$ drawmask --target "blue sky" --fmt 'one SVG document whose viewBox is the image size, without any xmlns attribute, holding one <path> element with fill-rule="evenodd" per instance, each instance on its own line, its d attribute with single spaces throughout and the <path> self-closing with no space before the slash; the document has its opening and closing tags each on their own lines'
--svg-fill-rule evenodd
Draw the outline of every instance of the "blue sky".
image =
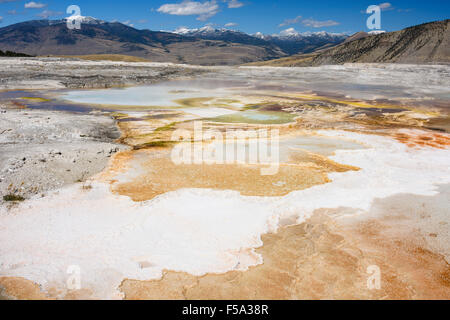
<svg viewBox="0 0 450 320">
<path fill-rule="evenodd" d="M 38 0 L 34 1 L 14 0 L 0 0 L 0 27 L 22 21 L 47 17 L 51 19 L 59 19 L 70 15 L 65 13 L 68 6 L 73 4 L 80 6 L 82 16 L 90 16 L 109 21 L 115 20 L 129 24 L 139 29 L 164 30 L 173 30 L 179 27 L 197 28 L 210 24 L 217 27 L 222 27 L 226 26 L 249 33 L 261 32 L 265 34 L 279 33 L 284 30 L 292 28 L 298 32 L 315 31 L 342 32 L 351 33 L 363 30 L 367 31 L 366 22 L 368 15 L 364 12 L 368 6 L 383 4 L 382 19 L 382 29 L 388 31 L 398 30 L 413 25 L 436 20 L 450 19 L 450 0 L 444 0 L 413 1 L 397 0 L 388 2 L 319 0 L 314 1 L 290 0 L 273 1 L 261 0 L 145 0 L 111 0 L 107 1 L 97 0 Z"/>
</svg>

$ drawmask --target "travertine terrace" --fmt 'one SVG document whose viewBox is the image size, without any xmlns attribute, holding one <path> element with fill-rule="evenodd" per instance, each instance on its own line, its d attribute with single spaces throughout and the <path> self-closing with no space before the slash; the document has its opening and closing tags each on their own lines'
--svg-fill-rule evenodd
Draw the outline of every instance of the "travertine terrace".
<svg viewBox="0 0 450 320">
<path fill-rule="evenodd" d="M 55 59 L 13 59 L 10 65 L 0 60 L 1 86 L 0 150 L 9 156 L 0 156 L 2 196 L 12 193 L 25 199 L 0 203 L 0 295 L 5 298 L 81 299 L 85 298 L 122 299 L 450 299 L 449 129 L 450 73 L 449 66 L 381 65 L 352 65 L 305 68 L 214 67 L 208 68 L 162 64 L 95 62 Z M 204 131 L 213 130 L 225 137 L 228 130 L 278 130 L 279 171 L 272 175 L 260 175 L 262 164 L 236 162 L 175 164 L 170 154 L 180 142 L 172 139 L 177 130 L 192 131 L 200 121 Z M 382 272 L 381 288 L 375 291 L 367 287 L 367 267 L 376 265 Z M 81 269 L 81 288 L 67 288 L 68 267 Z M 58 66 L 65 76 L 47 73 L 51 64 Z M 190 143 L 219 143 L 194 136 Z M 51 167 L 65 168 L 49 176 Z"/>
</svg>

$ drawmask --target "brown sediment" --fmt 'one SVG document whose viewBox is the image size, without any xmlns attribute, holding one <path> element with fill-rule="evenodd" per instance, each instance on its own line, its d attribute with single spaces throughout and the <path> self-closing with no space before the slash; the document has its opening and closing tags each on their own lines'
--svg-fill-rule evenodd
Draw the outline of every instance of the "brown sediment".
<svg viewBox="0 0 450 320">
<path fill-rule="evenodd" d="M 423 126 L 431 130 L 435 130 L 436 131 L 449 133 L 450 131 L 450 122 L 449 117 L 439 117 L 437 118 L 431 119 Z"/>
<path fill-rule="evenodd" d="M 157 149 L 136 151 L 132 154 L 140 159 L 141 174 L 129 182 L 113 184 L 113 191 L 130 197 L 135 201 L 142 201 L 151 199 L 163 193 L 185 188 L 200 188 L 222 190 L 234 190 L 248 196 L 280 196 L 288 194 L 292 191 L 304 189 L 320 184 L 329 182 L 326 173 L 328 169 L 324 166 L 320 167 L 320 160 L 315 163 L 307 162 L 294 165 L 285 164 L 280 166 L 277 174 L 268 176 L 261 175 L 261 169 L 264 165 L 254 165 L 226 164 L 222 165 L 194 164 L 174 164 L 170 157 L 170 150 L 162 148 Z M 129 161 L 128 157 L 123 158 L 119 157 L 113 160 L 118 162 L 118 168 L 124 165 L 119 163 L 124 160 Z M 112 167 L 116 167 L 113 162 Z"/>
<path fill-rule="evenodd" d="M 446 300 L 450 299 L 450 266 L 441 254 L 431 251 L 419 235 L 410 228 L 408 233 L 398 233 L 390 231 L 397 225 L 390 217 L 383 219 L 372 219 L 355 224 L 348 228 L 357 242 L 360 249 L 374 257 L 374 263 L 382 269 L 383 283 L 389 299 L 421 299 Z M 402 289 L 395 285 L 394 280 L 404 284 Z"/>
<path fill-rule="evenodd" d="M 131 164 L 132 164 L 131 160 L 133 159 L 133 155 L 132 151 L 122 151 L 114 155 L 106 168 L 95 177 L 101 181 L 107 181 L 111 183 L 116 182 L 117 175 L 122 174 L 126 172 L 131 169 Z"/>
<path fill-rule="evenodd" d="M 0 300 L 4 299 L 7 300 L 13 299 L 24 300 L 47 300 L 49 299 L 48 295 L 44 293 L 38 285 L 31 281 L 23 278 L 17 277 L 0 277 Z"/>
<path fill-rule="evenodd" d="M 354 166 L 342 164 L 336 162 L 322 155 L 302 150 L 303 151 L 298 151 L 290 155 L 290 160 L 296 163 L 308 163 L 316 165 L 321 170 L 325 172 L 338 172 L 357 171 L 361 169 Z"/>
<path fill-rule="evenodd" d="M 182 272 L 164 271 L 163 277 L 157 280 L 143 281 L 125 279 L 118 289 L 130 300 L 151 299 L 157 300 L 164 299 L 228 299 L 241 300 L 254 299 L 258 300 L 273 299 L 436 299 L 446 300 L 450 298 L 450 266 L 441 255 L 430 250 L 410 224 L 406 216 L 386 212 L 386 208 L 391 207 L 384 200 L 382 209 L 388 216 L 339 222 L 329 217 L 349 213 L 349 209 L 337 209 L 317 210 L 312 218 L 301 224 L 281 227 L 277 233 L 262 235 L 263 246 L 255 250 L 264 258 L 263 264 L 250 268 L 246 271 L 232 271 L 222 274 L 207 274 L 203 276 L 195 276 Z M 0 299 L 46 299 L 57 297 L 61 293 L 51 290 L 44 294 L 36 283 L 20 278 L 4 278 L 0 280 Z M 367 285 L 368 276 L 367 267 L 373 265 L 379 266 L 381 273 L 381 289 L 370 289 Z M 90 292 L 80 290 L 61 295 L 65 299 L 82 299 L 91 298 Z"/>
<path fill-rule="evenodd" d="M 412 148 L 419 147 L 431 147 L 441 149 L 447 149 L 450 145 L 450 136 L 444 134 L 440 134 L 432 132 L 427 133 L 422 131 L 418 132 L 410 131 L 412 132 L 406 132 L 396 133 L 394 136 L 396 140 L 407 145 L 407 146 Z"/>
<path fill-rule="evenodd" d="M 23 104 L 16 101 L 12 101 L 12 106 L 13 104 L 16 108 L 21 109 L 26 109 L 26 106 Z"/>
<path fill-rule="evenodd" d="M 360 223 L 338 224 L 327 215 L 339 213 L 342 209 L 335 210 L 318 210 L 312 218 L 300 225 L 281 227 L 276 234 L 267 234 L 262 237 L 263 246 L 255 251 L 263 256 L 264 263 L 244 271 L 232 271 L 222 274 L 207 274 L 203 276 L 195 276 L 181 272 L 165 271 L 161 279 L 148 281 L 124 280 L 119 288 L 129 300 L 148 299 L 257 299 L 440 299 L 450 299 L 450 268 L 442 256 L 419 245 L 415 239 L 404 235 L 385 232 L 389 228 L 385 221 L 366 220 Z M 373 289 L 367 286 L 368 277 L 367 268 L 374 265 L 379 266 L 381 273 L 381 289 Z"/>
<path fill-rule="evenodd" d="M 259 110 L 262 111 L 274 111 L 283 112 L 283 109 L 286 108 L 286 105 L 276 104 L 269 104 L 261 106 L 262 107 L 257 109 Z"/>
<path fill-rule="evenodd" d="M 58 299 L 71 300 L 80 300 L 93 299 L 93 294 L 89 289 L 71 290 L 64 292 L 53 287 L 52 287 L 47 291 L 42 290 L 40 286 L 32 281 L 19 277 L 0 277 L 0 300 L 54 300 Z"/>
<path fill-rule="evenodd" d="M 126 299 L 261 299 L 294 299 L 351 298 L 371 297 L 371 293 L 364 289 L 363 266 L 360 261 L 362 257 L 358 250 L 350 247 L 342 236 L 332 232 L 329 223 L 324 216 L 317 216 L 308 222 L 300 225 L 281 228 L 276 234 L 269 234 L 262 237 L 264 245 L 256 251 L 262 255 L 265 263 L 251 268 L 247 271 L 231 271 L 224 274 L 209 274 L 198 277 L 183 273 L 166 271 L 161 280 L 147 281 L 124 280 L 120 288 Z M 351 285 L 354 291 L 345 290 Z"/>
<path fill-rule="evenodd" d="M 200 188 L 239 191 L 242 195 L 253 196 L 283 196 L 293 191 L 305 189 L 313 186 L 330 182 L 327 176 L 328 172 L 342 172 L 360 169 L 355 167 L 339 164 L 325 157 L 307 152 L 295 152 L 288 163 L 280 164 L 277 174 L 270 176 L 261 176 L 261 169 L 268 166 L 260 165 L 228 164 L 221 165 L 217 164 L 183 164 L 175 165 L 170 156 L 171 137 L 174 130 L 181 128 L 192 131 L 192 122 L 174 122 L 154 120 L 152 121 L 126 122 L 118 123 L 122 133 L 121 140 L 132 146 L 134 150 L 116 156 L 102 176 L 102 180 L 113 182 L 113 191 L 130 197 L 136 201 L 148 200 L 164 193 L 184 188 Z M 123 168 L 140 167 L 140 174 L 130 181 L 120 183 L 113 177 L 120 172 L 124 172 Z M 212 129 L 222 131 L 230 129 L 253 129 L 263 127 L 258 125 L 217 125 L 205 122 L 203 130 Z M 298 125 L 288 125 L 276 126 L 286 137 L 298 132 Z"/>
</svg>

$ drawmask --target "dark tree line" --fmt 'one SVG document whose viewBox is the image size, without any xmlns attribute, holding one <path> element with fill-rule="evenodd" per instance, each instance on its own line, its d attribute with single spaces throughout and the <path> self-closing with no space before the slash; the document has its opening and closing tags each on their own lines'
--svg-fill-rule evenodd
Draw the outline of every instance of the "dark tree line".
<svg viewBox="0 0 450 320">
<path fill-rule="evenodd" d="M 1 50 L 0 51 L 0 57 L 31 57 L 31 56 L 26 54 L 13 52 L 12 51 L 8 51 L 4 52 Z"/>
</svg>

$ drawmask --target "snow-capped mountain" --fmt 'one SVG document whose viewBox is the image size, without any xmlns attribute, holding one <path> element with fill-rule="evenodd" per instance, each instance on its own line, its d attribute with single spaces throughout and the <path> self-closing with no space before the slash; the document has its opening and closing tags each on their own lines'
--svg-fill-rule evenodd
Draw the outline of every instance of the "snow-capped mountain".
<svg viewBox="0 0 450 320">
<path fill-rule="evenodd" d="M 265 35 L 261 33 L 257 33 L 253 35 L 258 38 L 272 43 L 280 47 L 284 51 L 289 54 L 306 53 L 312 52 L 320 48 L 333 46 L 344 42 L 348 37 L 348 35 L 341 33 L 329 33 L 324 31 L 316 32 L 310 32 L 298 33 L 295 29 L 291 28 L 282 31 L 278 34 L 269 35 Z"/>
<path fill-rule="evenodd" d="M 208 35 L 219 34 L 226 31 L 230 31 L 229 30 L 224 28 L 218 29 L 216 29 L 210 26 L 203 26 L 205 27 L 191 29 L 184 27 L 180 27 L 176 29 L 173 33 L 189 36 L 204 35 L 204 36 Z"/>
<path fill-rule="evenodd" d="M 74 21 L 74 20 L 83 24 L 97 25 L 106 23 L 105 22 L 105 21 L 92 17 L 86 16 L 85 16 L 76 15 L 72 16 L 62 19 L 64 21 Z"/>
<path fill-rule="evenodd" d="M 217 29 L 213 27 L 209 26 L 205 26 L 200 28 L 190 29 L 185 27 L 181 27 L 172 32 L 174 33 L 185 36 L 198 38 L 206 40 L 218 40 L 227 42 L 261 46 L 267 46 L 272 47 L 273 45 L 263 39 L 258 38 L 240 31 L 232 30 L 224 28 Z"/>
<path fill-rule="evenodd" d="M 266 35 L 259 32 L 251 35 L 239 31 L 222 28 L 218 29 L 210 26 L 206 26 L 201 28 L 191 29 L 184 27 L 179 28 L 173 32 L 178 34 L 202 39 L 215 40 L 245 44 L 275 46 L 283 50 L 286 54 L 309 53 L 319 48 L 332 46 L 344 42 L 348 35 L 344 34 L 328 33 L 324 31 L 318 32 L 313 32 L 299 33 L 292 28 L 284 30 L 278 34 Z"/>
</svg>

